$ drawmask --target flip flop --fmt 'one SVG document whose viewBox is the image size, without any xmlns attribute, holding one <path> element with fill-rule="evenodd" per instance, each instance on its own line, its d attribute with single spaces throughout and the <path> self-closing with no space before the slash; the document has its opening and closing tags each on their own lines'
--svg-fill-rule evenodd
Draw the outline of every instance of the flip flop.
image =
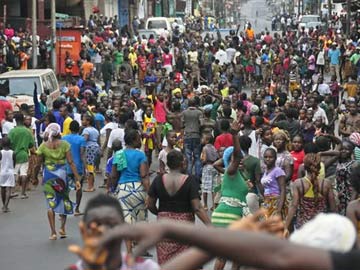
<svg viewBox="0 0 360 270">
<path fill-rule="evenodd" d="M 82 191 L 84 192 L 94 192 L 95 190 L 95 188 L 91 188 L 93 189 L 86 189 Z"/>
<path fill-rule="evenodd" d="M 30 197 L 26 194 L 23 195 L 22 194 L 20 198 L 23 199 L 28 199 Z"/>
<path fill-rule="evenodd" d="M 74 216 L 80 216 L 84 215 L 84 213 L 78 212 L 74 212 Z"/>
<path fill-rule="evenodd" d="M 61 239 L 68 237 L 67 236 L 66 232 L 62 230 L 59 230 L 59 234 Z"/>
<path fill-rule="evenodd" d="M 57 235 L 56 234 L 52 234 L 49 238 L 49 240 L 57 240 Z"/>
</svg>

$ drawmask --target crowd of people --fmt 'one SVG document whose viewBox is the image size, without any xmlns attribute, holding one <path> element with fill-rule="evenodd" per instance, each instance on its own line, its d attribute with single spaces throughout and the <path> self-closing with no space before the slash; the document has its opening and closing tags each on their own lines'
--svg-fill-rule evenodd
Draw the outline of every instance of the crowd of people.
<svg viewBox="0 0 360 270">
<path fill-rule="evenodd" d="M 81 61 L 76 63 L 67 55 L 67 79 L 61 95 L 49 108 L 44 94 L 38 99 L 34 88 L 34 107 L 23 104 L 16 112 L 6 100 L 8 89 L 0 88 L 1 160 L 0 182 L 3 212 L 10 212 L 11 197 L 28 198 L 29 182 L 36 188 L 40 174 L 47 205 L 51 240 L 66 237 L 66 215 L 84 215 L 80 228 L 86 246 L 70 248 L 83 259 L 70 269 L 90 269 L 107 264 L 108 269 L 118 269 L 120 264 L 136 264 L 139 269 L 196 269 L 217 255 L 215 270 L 225 269 L 226 259 L 233 260 L 233 270 L 243 266 L 280 269 L 358 269 L 358 259 L 351 259 L 352 265 L 348 266 L 346 259 L 356 255 L 349 250 L 355 247 L 359 222 L 360 98 L 360 33 L 355 26 L 348 38 L 329 28 L 326 32 L 319 29 L 296 33 L 290 30 L 271 34 L 268 30 L 256 34 L 249 22 L 242 32 L 240 26 L 223 39 L 220 34 L 203 36 L 189 27 L 181 34 L 177 28 L 165 35 L 148 37 L 132 35 L 123 29 L 119 34 L 112 30 L 114 22 L 95 20 L 92 16 L 82 38 Z M 157 244 L 158 265 L 150 260 L 132 260 L 119 256 L 121 238 L 126 239 L 127 252 L 139 255 L 152 245 Z M 336 252 L 349 252 L 347 256 L 294 245 L 284 240 L 258 235 L 240 233 L 233 230 L 261 232 L 293 238 L 293 242 Z M 96 195 L 88 204 L 83 214 L 80 207 L 83 192 L 94 192 L 98 186 L 105 189 L 108 195 Z M 212 225 L 223 229 L 198 229 L 190 225 L 163 223 L 164 219 L 195 223 L 195 215 L 207 226 Z M 157 216 L 159 224 L 126 226 L 122 223 L 132 224 L 148 220 L 148 211 Z M 79 63 L 81 74 L 79 78 L 72 77 L 72 67 Z M 60 230 L 55 227 L 55 215 L 60 215 Z M 105 238 L 94 246 L 93 239 L 105 234 Z M 75 190 L 76 203 L 71 200 L 70 191 Z M 260 255 L 256 261 L 252 255 L 255 249 Z M 107 229 L 122 224 L 119 228 L 104 233 Z M 101 174 L 104 181 L 99 184 L 97 174 Z M 313 234 L 324 237 L 318 242 Z M 21 194 L 17 194 L 17 182 L 21 188 Z M 99 245 L 106 248 L 99 253 Z M 201 249 L 189 248 L 191 244 Z"/>
</svg>

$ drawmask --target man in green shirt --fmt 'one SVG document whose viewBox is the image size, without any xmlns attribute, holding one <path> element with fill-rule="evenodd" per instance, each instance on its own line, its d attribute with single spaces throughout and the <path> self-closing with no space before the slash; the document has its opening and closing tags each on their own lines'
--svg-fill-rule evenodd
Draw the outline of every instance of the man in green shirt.
<svg viewBox="0 0 360 270">
<path fill-rule="evenodd" d="M 120 48 L 118 47 L 113 53 L 113 61 L 116 77 L 117 80 L 119 78 L 120 66 L 123 64 L 124 58 L 123 54 Z"/>
<path fill-rule="evenodd" d="M 28 178 L 27 179 L 28 166 L 29 150 L 34 147 L 34 139 L 32 134 L 30 130 L 24 126 L 24 115 L 18 112 L 15 116 L 15 121 L 16 119 L 17 126 L 10 131 L 8 135 L 11 143 L 11 147 L 14 151 L 16 155 L 16 159 L 15 174 L 19 175 L 19 180 L 21 184 L 21 199 L 27 199 L 28 197 L 26 193 Z"/>
</svg>

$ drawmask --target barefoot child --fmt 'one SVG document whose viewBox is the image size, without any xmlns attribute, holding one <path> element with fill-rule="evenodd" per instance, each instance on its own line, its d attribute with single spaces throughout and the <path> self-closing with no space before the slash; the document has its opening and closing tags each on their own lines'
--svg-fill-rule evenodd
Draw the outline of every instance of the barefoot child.
<svg viewBox="0 0 360 270">
<path fill-rule="evenodd" d="M 162 174 L 169 173 L 169 169 L 167 165 L 167 155 L 171 150 L 175 149 L 180 151 L 180 149 L 174 148 L 177 142 L 177 137 L 176 132 L 171 130 L 166 134 L 166 138 L 167 144 L 166 148 L 162 149 L 159 154 L 158 158 L 159 162 L 159 174 L 164 175 Z"/>
<path fill-rule="evenodd" d="M 11 194 L 11 190 L 15 185 L 15 169 L 14 171 L 16 160 L 14 151 L 10 149 L 10 140 L 6 137 L 2 139 L 2 144 L 3 150 L 0 151 L 0 165 L 1 163 L 0 177 L 1 197 L 3 205 L 2 210 L 4 212 L 9 212 L 8 206 Z"/>
<path fill-rule="evenodd" d="M 206 133 L 202 135 L 202 140 L 201 142 L 204 146 L 200 157 L 203 164 L 202 175 L 202 189 L 204 208 L 206 210 L 208 210 L 208 205 L 207 201 L 208 197 L 208 193 L 212 194 L 212 205 L 214 205 L 214 193 L 213 189 L 215 185 L 217 176 L 218 174 L 216 170 L 212 164 L 218 159 L 218 155 L 217 151 L 213 145 L 213 138 L 211 134 Z"/>
</svg>

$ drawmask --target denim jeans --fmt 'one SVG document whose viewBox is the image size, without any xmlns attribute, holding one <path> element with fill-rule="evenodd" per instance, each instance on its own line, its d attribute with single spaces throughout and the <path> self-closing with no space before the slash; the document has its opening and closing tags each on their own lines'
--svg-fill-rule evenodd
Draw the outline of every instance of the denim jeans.
<svg viewBox="0 0 360 270">
<path fill-rule="evenodd" d="M 187 161 L 187 172 L 189 175 L 192 174 L 193 162 L 194 159 L 195 161 L 195 176 L 201 178 L 201 159 L 200 161 L 201 147 L 200 138 L 185 138 L 184 143 L 185 153 Z"/>
</svg>

